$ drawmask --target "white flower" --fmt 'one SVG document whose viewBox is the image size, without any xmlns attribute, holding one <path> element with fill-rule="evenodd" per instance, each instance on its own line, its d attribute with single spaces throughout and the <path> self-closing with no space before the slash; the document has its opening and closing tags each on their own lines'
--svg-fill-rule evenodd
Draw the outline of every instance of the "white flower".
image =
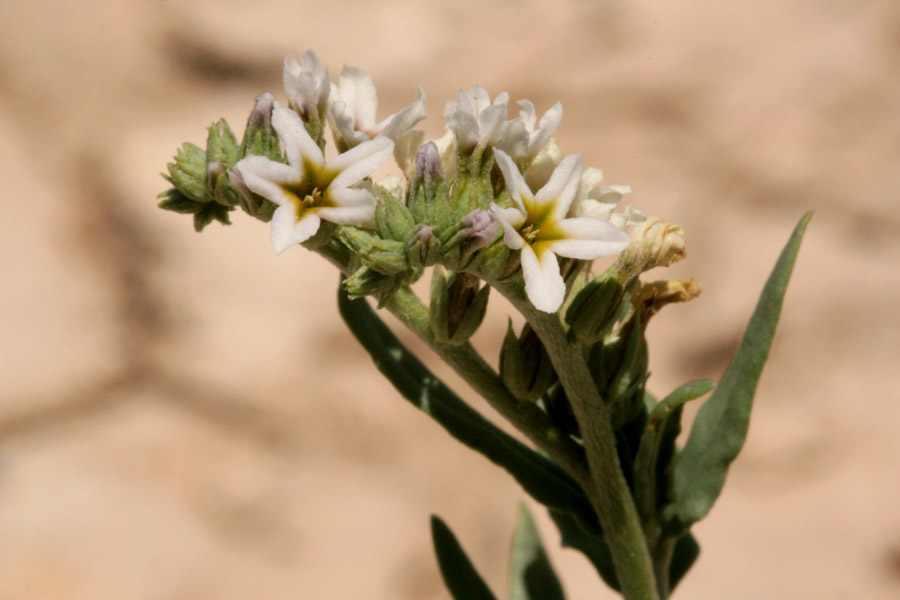
<svg viewBox="0 0 900 600">
<path fill-rule="evenodd" d="M 528 139 L 524 157 L 526 163 L 531 164 L 540 152 L 546 148 L 561 121 L 563 113 L 562 105 L 558 102 L 545 112 L 538 123 L 535 109 L 533 103 L 528 100 L 520 100 L 518 103 L 520 107 L 519 118 L 523 124 L 528 135 Z M 513 158 L 520 158 L 514 155 L 510 153 Z"/>
<path fill-rule="evenodd" d="M 601 170 L 594 168 L 587 168 L 584 172 L 574 201 L 570 210 L 570 215 L 575 217 L 586 216 L 608 220 L 621 229 L 627 230 L 633 225 L 642 221 L 646 218 L 640 211 L 629 206 L 622 213 L 614 213 L 613 211 L 623 196 L 632 192 L 631 187 L 627 185 L 616 185 L 606 186 L 600 185 L 604 175 Z"/>
<path fill-rule="evenodd" d="M 367 72 L 357 67 L 345 65 L 342 70 L 338 84 L 332 86 L 329 106 L 334 126 L 348 149 L 381 135 L 396 142 L 411 132 L 414 126 L 426 117 L 424 102 L 425 98 L 424 90 L 419 86 L 419 99 L 399 112 L 391 115 L 380 122 L 376 122 L 377 106 L 377 93 L 373 80 Z"/>
<path fill-rule="evenodd" d="M 370 221 L 374 216 L 375 200 L 370 190 L 349 187 L 370 175 L 387 161 L 393 149 L 393 142 L 383 136 L 363 143 L 326 162 L 323 153 L 307 132 L 299 116 L 293 111 L 276 102 L 273 111 L 272 124 L 284 145 L 289 164 L 280 163 L 261 156 L 248 156 L 237 163 L 234 169 L 249 189 L 279 205 L 272 217 L 272 244 L 277 255 L 293 245 L 306 241 L 316 233 L 322 219 L 344 225 L 359 225 Z"/>
<path fill-rule="evenodd" d="M 299 62 L 291 56 L 285 57 L 283 72 L 283 83 L 291 107 L 306 117 L 309 117 L 314 110 L 322 119 L 327 106 L 330 87 L 328 69 L 323 66 L 313 50 L 307 50 Z"/>
<path fill-rule="evenodd" d="M 511 157 L 501 150 L 495 149 L 494 154 L 515 204 L 512 208 L 503 209 L 493 203 L 491 208 L 504 226 L 504 242 L 508 247 L 521 251 L 521 262 L 527 295 L 536 308 L 545 312 L 555 312 L 563 303 L 566 291 L 565 283 L 560 272 L 557 256 L 591 260 L 620 252 L 629 245 L 630 236 L 607 221 L 591 217 L 565 218 L 579 188 L 582 171 L 581 154 L 569 155 L 561 161 L 546 184 L 536 193 L 532 192 Z"/>
<path fill-rule="evenodd" d="M 486 89 L 474 85 L 469 91 L 460 90 L 457 102 L 447 102 L 444 112 L 448 128 L 452 131 L 456 139 L 458 147 L 465 151 L 471 151 L 478 147 L 497 146 L 504 148 L 514 155 L 523 154 L 528 145 L 528 134 L 521 120 L 508 121 L 508 94 L 504 92 L 497 95 L 492 103 Z"/>
</svg>

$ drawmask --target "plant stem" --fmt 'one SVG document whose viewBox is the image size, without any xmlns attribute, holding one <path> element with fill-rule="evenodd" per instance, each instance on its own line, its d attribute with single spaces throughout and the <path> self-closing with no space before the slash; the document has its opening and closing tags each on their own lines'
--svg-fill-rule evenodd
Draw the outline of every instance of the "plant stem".
<svg viewBox="0 0 900 600">
<path fill-rule="evenodd" d="M 386 308 L 406 326 L 431 347 L 446 363 L 499 413 L 539 448 L 545 452 L 585 489 L 591 488 L 591 481 L 581 447 L 558 430 L 544 413 L 533 403 L 520 401 L 509 392 L 499 375 L 468 342 L 457 346 L 438 342 L 432 334 L 428 309 L 407 285 L 398 290 Z M 351 265 L 352 255 L 340 244 L 331 243 L 313 248 L 348 276 L 353 270 Z"/>
<path fill-rule="evenodd" d="M 654 568 L 660 600 L 667 600 L 671 592 L 669 572 L 675 547 L 677 541 L 677 537 L 665 537 L 659 543 L 655 549 L 653 558 Z"/>
<path fill-rule="evenodd" d="M 521 280 L 512 282 L 489 282 L 510 300 L 529 322 L 546 347 L 580 425 L 593 486 L 586 488 L 596 512 L 612 555 L 623 596 L 628 600 L 660 600 L 648 546 L 632 496 L 619 464 L 614 434 L 607 408 L 596 389 L 580 348 L 568 341 L 558 315 L 538 311 L 525 296 Z"/>
</svg>

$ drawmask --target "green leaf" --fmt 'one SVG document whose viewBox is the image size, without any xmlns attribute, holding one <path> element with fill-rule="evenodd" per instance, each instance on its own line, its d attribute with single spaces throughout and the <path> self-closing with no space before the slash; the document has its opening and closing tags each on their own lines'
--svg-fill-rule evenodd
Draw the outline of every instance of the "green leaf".
<svg viewBox="0 0 900 600">
<path fill-rule="evenodd" d="M 680 532 L 707 515 L 722 489 L 729 465 L 740 452 L 746 437 L 755 389 L 770 349 L 781 310 L 784 295 L 799 249 L 802 238 L 812 213 L 807 213 L 799 222 L 786 246 L 781 253 L 760 297 L 735 357 L 712 396 L 699 411 L 684 449 L 673 460 L 673 503 L 667 507 L 665 516 L 670 528 Z"/>
<path fill-rule="evenodd" d="M 698 543 L 691 533 L 686 533 L 677 540 L 669 570 L 669 584 L 670 590 L 674 590 L 677 585 L 684 577 L 699 556 L 700 552 L 700 547 Z"/>
<path fill-rule="evenodd" d="M 531 514 L 524 504 L 519 504 L 516 529 L 513 536 L 509 580 L 509 600 L 565 600 L 565 595 L 559 580 L 550 563 Z"/>
<path fill-rule="evenodd" d="M 614 590 L 619 591 L 619 584 L 616 574 L 612 556 L 603 536 L 589 533 L 582 528 L 573 517 L 559 511 L 550 509 L 549 513 L 560 533 L 562 546 L 571 548 L 579 551 L 591 562 L 597 572 L 606 584 Z"/>
<path fill-rule="evenodd" d="M 451 530 L 439 517 L 432 515 L 431 520 L 432 539 L 442 577 L 454 600 L 495 600 L 495 597 L 474 567 Z"/>
<path fill-rule="evenodd" d="M 716 386 L 711 380 L 698 380 L 685 383 L 653 406 L 641 437 L 634 465 L 635 501 L 643 523 L 656 522 L 656 508 L 667 491 L 659 484 L 671 459 L 674 441 L 680 431 L 682 407 L 686 402 L 703 396 Z"/>
<path fill-rule="evenodd" d="M 575 515 L 587 525 L 596 526 L 596 520 L 589 501 L 577 483 L 555 463 L 531 449 L 497 427 L 460 399 L 405 348 L 364 299 L 350 300 L 342 284 L 339 289 L 338 302 L 341 315 L 351 331 L 374 360 L 376 366 L 408 401 L 431 417 L 456 439 L 508 471 L 535 500 L 551 508 Z"/>
</svg>

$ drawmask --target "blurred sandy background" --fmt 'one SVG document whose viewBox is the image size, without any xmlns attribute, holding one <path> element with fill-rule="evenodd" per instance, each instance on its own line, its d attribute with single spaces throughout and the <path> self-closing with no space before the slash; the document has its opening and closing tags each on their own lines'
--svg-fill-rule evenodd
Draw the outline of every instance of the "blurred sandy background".
<svg viewBox="0 0 900 600">
<path fill-rule="evenodd" d="M 520 491 L 508 476 L 459 445 L 396 397 L 341 325 L 333 302 L 335 273 L 321 260 L 298 249 L 275 259 L 265 226 L 236 212 L 230 229 L 214 224 L 197 236 L 188 218 L 157 210 L 155 196 L 167 186 L 159 174 L 182 141 L 205 142 L 205 126 L 224 115 L 239 130 L 258 92 L 280 90 L 281 58 L 313 47 L 336 75 L 345 61 L 369 69 L 379 87 L 382 116 L 414 100 L 416 83 L 428 90 L 429 134 L 441 134 L 443 103 L 474 83 L 534 100 L 540 112 L 561 99 L 566 113 L 557 136 L 565 152 L 584 151 L 586 164 L 603 168 L 610 183 L 631 183 L 637 207 L 685 225 L 690 255 L 671 275 L 699 278 L 705 289 L 698 301 L 666 310 L 651 324 L 652 390 L 662 394 L 689 378 L 718 377 L 727 364 L 764 279 L 796 220 L 810 207 L 817 210 L 799 259 L 773 353 L 759 389 L 749 443 L 712 515 L 695 529 L 704 553 L 676 596 L 693 600 L 900 598 L 900 387 L 896 373 L 900 360 L 900 5 L 896 1 L 552 2 L 539 1 L 233 2 L 194 1 L 48 2 L 0 2 L 0 167 L 3 183 L 0 235 L 0 600 L 321 598 L 446 599 L 430 549 L 427 515 L 439 512 L 454 528 L 497 592 L 503 592 L 509 536 Z M 613 598 L 578 555 L 557 550 L 553 556 L 573 599 Z M 494 358 L 505 321 L 499 304 L 477 340 Z M 543 536 L 554 549 L 558 541 L 544 519 Z"/>
</svg>

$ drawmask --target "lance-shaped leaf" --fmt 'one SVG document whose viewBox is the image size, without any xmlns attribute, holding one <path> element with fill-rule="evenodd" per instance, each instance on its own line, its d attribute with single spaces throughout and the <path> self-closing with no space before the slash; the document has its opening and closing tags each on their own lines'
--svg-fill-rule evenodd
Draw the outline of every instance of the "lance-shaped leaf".
<svg viewBox="0 0 900 600">
<path fill-rule="evenodd" d="M 430 416 L 455 438 L 509 472 L 534 499 L 546 506 L 576 515 L 582 521 L 596 526 L 596 521 L 589 501 L 577 483 L 555 463 L 544 457 L 501 430 L 460 399 L 419 361 L 397 338 L 364 300 L 350 300 L 342 284 L 339 290 L 339 309 L 342 317 L 354 335 L 372 357 L 377 367 L 409 402 Z"/>
<path fill-rule="evenodd" d="M 688 401 L 701 397 L 716 386 L 711 380 L 698 380 L 683 384 L 655 405 L 650 412 L 641 438 L 634 465 L 635 500 L 642 522 L 647 523 L 656 520 L 656 509 L 667 490 L 658 485 L 668 466 L 675 438 L 680 431 L 680 424 L 683 405 Z"/>
<path fill-rule="evenodd" d="M 670 528 L 683 531 L 693 523 L 706 516 L 720 493 L 730 464 L 741 450 L 746 437 L 755 389 L 771 346 L 787 286 L 799 249 L 802 238 L 812 213 L 808 213 L 800 220 L 787 244 L 781 253 L 760 297 L 735 357 L 712 396 L 698 412 L 685 447 L 675 458 L 673 464 L 673 503 L 666 508 L 664 516 Z"/>
<path fill-rule="evenodd" d="M 431 527 L 433 543 L 442 577 L 454 600 L 495 600 L 495 597 L 474 567 L 455 536 L 449 528 L 439 517 L 432 515 L 431 520 Z"/>
<path fill-rule="evenodd" d="M 516 529 L 513 537 L 509 577 L 509 600 L 565 600 L 565 594 L 558 578 L 551 565 L 530 512 L 524 504 L 519 504 Z"/>
</svg>

